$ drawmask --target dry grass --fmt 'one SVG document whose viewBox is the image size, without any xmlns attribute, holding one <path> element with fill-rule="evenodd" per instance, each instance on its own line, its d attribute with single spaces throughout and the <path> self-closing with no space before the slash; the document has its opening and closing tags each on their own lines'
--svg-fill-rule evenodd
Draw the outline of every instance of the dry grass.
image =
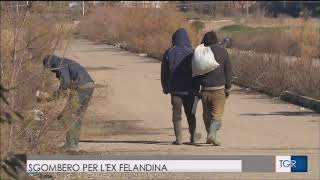
<svg viewBox="0 0 320 180">
<path fill-rule="evenodd" d="M 301 55 L 304 57 L 316 57 L 320 58 L 320 23 L 314 23 L 310 21 L 303 21 L 303 23 L 300 28 L 290 28 L 289 32 L 294 40 L 299 43 L 301 50 Z"/>
<path fill-rule="evenodd" d="M 165 49 L 171 46 L 171 37 L 173 33 L 177 28 L 182 27 L 186 28 L 194 46 L 199 43 L 200 35 L 195 28 L 188 23 L 186 17 L 181 13 L 172 8 L 163 8 L 159 9 L 149 8 L 143 8 L 99 8 L 81 20 L 80 27 L 80 34 L 89 39 L 104 43 L 112 44 L 117 43 L 125 44 L 126 49 L 136 52 L 146 52 L 149 56 L 160 58 Z"/>
<path fill-rule="evenodd" d="M 248 34 L 238 34 L 232 37 L 235 39 L 234 44 L 233 42 L 233 47 L 243 50 L 249 51 L 249 50 L 258 52 L 269 53 L 274 53 L 286 55 L 291 56 L 301 56 L 301 49 L 298 42 L 288 35 L 288 34 L 280 32 L 259 32 L 259 33 L 252 34 L 254 33 Z"/>
<path fill-rule="evenodd" d="M 260 16 L 249 17 L 249 18 L 244 19 L 243 24 L 248 26 L 255 27 L 286 27 L 301 26 L 307 21 L 312 24 L 317 25 L 319 25 L 320 24 L 320 20 L 316 18 L 310 18 L 306 20 L 307 19 L 299 18 L 294 18 L 287 16 L 283 15 L 276 18 L 265 17 L 260 15 Z"/>
<path fill-rule="evenodd" d="M 320 44 L 320 20 L 313 18 L 306 19 L 300 18 L 293 18 L 285 16 L 281 16 L 277 18 L 268 18 L 262 17 L 255 19 L 249 19 L 245 24 L 252 27 L 282 27 L 286 29 L 285 31 L 282 31 L 280 36 L 275 34 L 273 40 L 278 41 L 277 39 L 281 36 L 287 36 L 291 39 L 295 41 L 299 46 L 300 51 L 299 54 L 303 57 L 320 57 L 320 50 L 319 52 Z M 282 49 L 289 47 L 278 47 Z M 288 42 L 290 43 L 290 39 Z"/>
</svg>

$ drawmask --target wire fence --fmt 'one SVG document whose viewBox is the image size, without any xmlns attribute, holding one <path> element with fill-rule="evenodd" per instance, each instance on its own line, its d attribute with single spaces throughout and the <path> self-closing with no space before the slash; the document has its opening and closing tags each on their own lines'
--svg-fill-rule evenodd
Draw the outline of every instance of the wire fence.
<svg viewBox="0 0 320 180">
<path fill-rule="evenodd" d="M 6 10 L 4 11 L 18 12 L 25 11 L 29 7 L 34 5 L 39 6 L 45 6 L 53 9 L 56 11 L 68 11 L 78 18 L 86 14 L 91 8 L 102 7 L 115 7 L 113 6 L 122 7 L 149 7 L 160 8 L 164 6 L 169 5 L 174 6 L 180 10 L 187 13 L 191 13 L 201 15 L 206 15 L 214 17 L 218 14 L 225 16 L 231 16 L 235 17 L 242 16 L 249 16 L 255 13 L 255 9 L 256 10 L 262 7 L 259 6 L 266 6 L 266 2 L 252 1 L 0 1 L 1 11 Z M 300 1 L 301 7 L 303 3 L 303 7 L 316 6 L 313 11 L 319 12 L 318 8 L 319 10 L 320 2 L 306 1 Z M 290 1 L 279 1 L 279 3 L 273 6 L 280 8 L 279 11 L 282 11 L 280 5 L 289 6 L 297 5 Z"/>
<path fill-rule="evenodd" d="M 237 10 L 228 8 L 224 5 L 231 5 L 228 1 L 188 1 L 1 1 L 1 12 L 5 12 L 9 11 L 12 13 L 22 13 L 32 6 L 43 6 L 50 9 L 55 13 L 59 13 L 63 14 L 72 20 L 80 20 L 81 17 L 88 13 L 91 9 L 99 7 L 123 7 L 132 8 L 136 7 L 161 8 L 167 6 L 174 7 L 183 12 L 187 13 L 188 19 L 202 18 L 205 16 L 210 18 L 214 18 L 218 14 L 229 15 L 234 15 L 234 13 Z M 249 11 L 249 5 L 250 4 L 246 3 L 246 8 L 242 8 L 237 15 L 247 15 L 248 17 Z"/>
</svg>

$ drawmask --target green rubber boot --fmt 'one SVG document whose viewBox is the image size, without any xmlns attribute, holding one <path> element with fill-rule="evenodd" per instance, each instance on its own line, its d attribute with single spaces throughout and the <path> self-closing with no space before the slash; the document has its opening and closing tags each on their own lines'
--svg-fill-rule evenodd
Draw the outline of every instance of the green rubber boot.
<svg viewBox="0 0 320 180">
<path fill-rule="evenodd" d="M 79 140 L 80 134 L 81 122 L 79 121 L 75 121 L 73 125 L 69 130 L 66 135 L 66 141 L 65 146 L 67 149 L 71 149 L 74 150 L 79 148 L 78 143 L 79 145 Z"/>
<path fill-rule="evenodd" d="M 174 127 L 174 131 L 176 138 L 176 140 L 171 144 L 177 145 L 181 145 L 182 143 L 182 128 L 181 121 L 176 121 L 178 122 L 173 122 Z"/>
<path fill-rule="evenodd" d="M 219 122 L 215 120 L 213 120 L 210 125 L 209 132 L 207 139 L 207 143 L 212 144 L 215 146 L 220 146 L 221 144 L 217 139 L 216 137 L 217 133 L 217 132 L 220 128 L 221 125 L 220 122 Z"/>
</svg>

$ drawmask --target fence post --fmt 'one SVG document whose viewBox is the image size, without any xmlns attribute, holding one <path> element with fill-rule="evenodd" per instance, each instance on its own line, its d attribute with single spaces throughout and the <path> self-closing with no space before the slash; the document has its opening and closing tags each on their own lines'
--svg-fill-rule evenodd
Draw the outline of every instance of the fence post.
<svg viewBox="0 0 320 180">
<path fill-rule="evenodd" d="M 85 9 L 85 1 L 82 1 L 82 13 L 84 17 Z"/>
<path fill-rule="evenodd" d="M 248 1 L 246 1 L 246 12 L 247 18 L 249 14 Z"/>
</svg>

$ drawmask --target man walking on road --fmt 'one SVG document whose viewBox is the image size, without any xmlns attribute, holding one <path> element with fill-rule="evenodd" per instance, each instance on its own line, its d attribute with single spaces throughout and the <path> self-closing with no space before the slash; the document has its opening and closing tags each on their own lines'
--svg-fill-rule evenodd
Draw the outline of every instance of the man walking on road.
<svg viewBox="0 0 320 180">
<path fill-rule="evenodd" d="M 58 94 L 63 90 L 71 89 L 70 90 L 69 96 L 65 107 L 59 115 L 57 119 L 63 119 L 66 126 L 67 126 L 68 130 L 66 137 L 66 143 L 61 147 L 65 150 L 78 150 L 78 146 L 80 134 L 81 123 L 93 93 L 94 87 L 94 82 L 86 70 L 81 65 L 74 61 L 69 59 L 63 58 L 53 55 L 47 55 L 43 60 L 44 67 L 49 69 L 56 74 L 56 76 L 60 81 L 60 86 L 58 91 Z"/>
<path fill-rule="evenodd" d="M 198 93 L 200 90 L 200 84 L 201 86 L 201 96 L 203 107 L 203 118 L 208 135 L 207 136 L 207 144 L 212 144 L 216 146 L 220 146 L 221 145 L 219 141 L 217 141 L 216 135 L 221 126 L 222 118 L 224 112 L 224 108 L 226 99 L 229 95 L 229 91 L 231 87 L 231 81 L 232 77 L 231 64 L 229 58 L 228 52 L 223 48 L 217 45 L 218 41 L 217 36 L 215 32 L 211 31 L 206 33 L 203 38 L 202 42 L 205 46 L 210 47 L 214 55 L 215 59 L 220 65 L 219 67 L 212 71 L 206 74 L 196 77 L 195 84 L 195 88 Z"/>
<path fill-rule="evenodd" d="M 182 144 L 182 127 L 181 123 L 182 107 L 183 105 L 187 119 L 189 127 L 190 136 L 190 143 L 194 143 L 200 139 L 201 134 L 196 133 L 196 119 L 195 114 L 192 113 L 192 109 L 195 99 L 193 87 L 192 68 L 191 64 L 193 52 L 189 38 L 185 29 L 179 28 L 172 36 L 172 47 L 170 48 L 164 53 L 161 68 L 161 80 L 163 91 L 166 94 L 171 93 L 172 114 L 172 118 L 176 139 L 172 144 L 178 145 Z"/>
</svg>

